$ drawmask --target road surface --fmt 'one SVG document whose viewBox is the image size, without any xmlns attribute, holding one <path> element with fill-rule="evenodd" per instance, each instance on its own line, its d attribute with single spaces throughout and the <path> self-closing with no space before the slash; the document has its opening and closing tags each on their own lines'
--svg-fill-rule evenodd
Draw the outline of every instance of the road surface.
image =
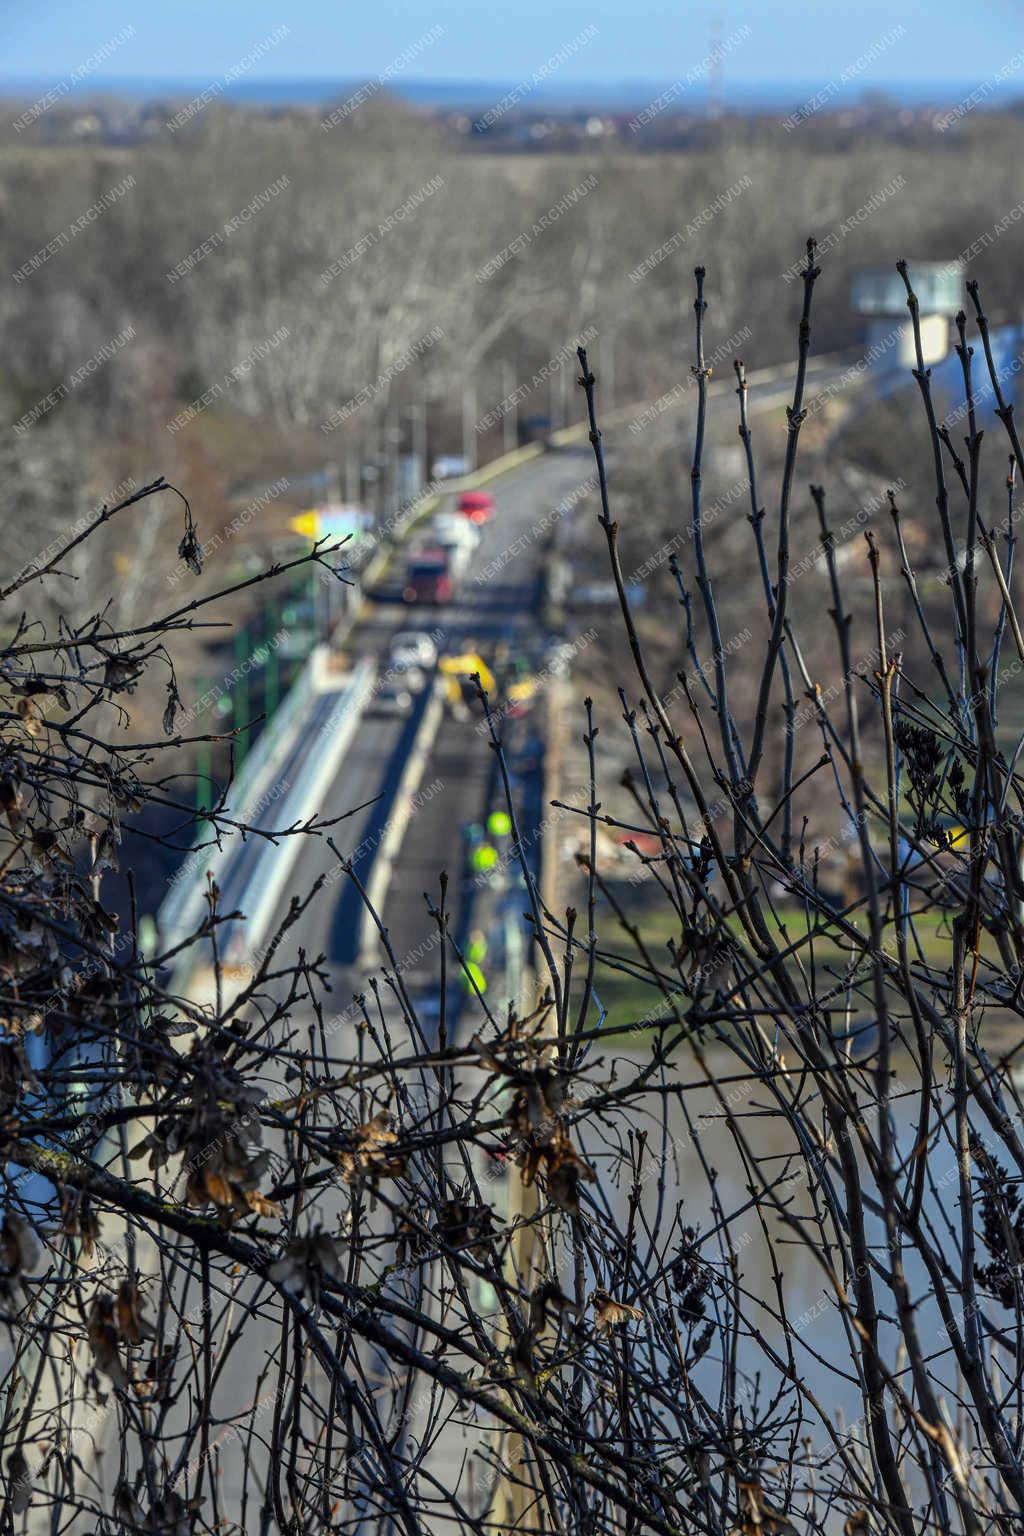
<svg viewBox="0 0 1024 1536">
<path fill-rule="evenodd" d="M 442 606 L 406 606 L 385 596 L 355 628 L 344 647 L 354 656 L 377 654 L 385 668 L 390 637 L 401 628 L 430 633 L 442 652 L 480 651 L 489 658 L 502 646 L 513 655 L 537 655 L 537 603 L 544 546 L 556 509 L 594 475 L 590 445 L 543 455 L 498 481 L 493 489 L 498 512 L 487 525 L 453 604 Z M 462 828 L 485 813 L 492 756 L 477 711 L 462 721 L 446 715 L 422 777 L 414 810 L 397 859 L 384 912 L 396 957 L 417 987 L 425 986 L 436 972 L 437 953 L 417 954 L 434 931 L 422 893 L 438 898 L 438 873 L 445 868 L 450 876 L 450 904 L 458 907 L 465 848 Z M 372 699 L 362 725 L 318 814 L 323 818 L 342 816 L 354 806 L 374 802 L 339 825 L 333 839 L 365 885 L 396 805 L 396 793 L 427 696 L 421 694 L 416 712 L 407 719 L 375 715 Z M 285 947 L 292 956 L 300 944 L 309 956 L 323 954 L 335 1004 L 344 1008 L 364 979 L 358 963 L 363 908 L 356 886 L 338 871 L 338 861 L 321 839 L 308 839 L 293 867 L 276 917 L 283 918 L 291 896 L 304 894 L 321 874 L 330 881 Z"/>
</svg>

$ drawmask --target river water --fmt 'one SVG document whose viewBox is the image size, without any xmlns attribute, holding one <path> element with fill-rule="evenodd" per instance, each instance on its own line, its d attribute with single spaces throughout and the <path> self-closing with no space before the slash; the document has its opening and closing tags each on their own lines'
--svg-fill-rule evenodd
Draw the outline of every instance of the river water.
<svg viewBox="0 0 1024 1536">
<path fill-rule="evenodd" d="M 858 1346 L 816 1252 L 781 1218 L 775 1201 L 763 1200 L 759 1216 L 748 1169 L 716 1095 L 691 1059 L 665 1068 L 664 1081 L 688 1084 L 680 1095 L 651 1094 L 642 1107 L 613 1122 L 618 1131 L 580 1133 L 582 1148 L 599 1172 L 598 1199 L 608 1201 L 603 1222 L 625 1228 L 630 1174 L 613 1183 L 615 1135 L 622 1146 L 630 1131 L 648 1131 L 642 1207 L 658 1253 L 671 1254 L 673 1224 L 697 1229 L 701 1259 L 714 1278 L 711 1292 L 723 1317 L 729 1269 L 721 1236 L 725 1225 L 736 1257 L 746 1319 L 739 1336 L 740 1400 L 753 1404 L 755 1381 L 762 1405 L 780 1387 L 797 1400 L 776 1360 L 788 1358 L 787 1332 L 778 1314 L 781 1288 L 800 1384 L 819 1404 L 803 1399 L 804 1431 L 816 1454 L 825 1455 L 839 1471 L 834 1442 L 821 1418 L 824 1412 L 840 1439 L 864 1446 L 864 1403 L 859 1383 Z M 805 1160 L 797 1155 L 795 1134 L 781 1115 L 768 1112 L 773 1101 L 766 1087 L 732 1080 L 742 1068 L 733 1053 L 722 1049 L 708 1059 L 748 1147 L 793 1218 L 805 1218 L 823 1207 L 825 1177 L 832 1179 L 841 1204 L 844 1195 L 833 1165 L 812 1178 Z M 925 1266 L 909 1244 L 903 1254 L 920 1340 L 950 1424 L 955 1427 L 958 1380 L 955 1363 Z M 931 1141 L 925 1211 L 940 1251 L 959 1274 L 959 1202 L 950 1120 Z M 915 1144 L 919 1101 L 912 1062 L 894 1061 L 892 1120 L 898 1152 L 907 1159 Z M 876 1301 L 883 1320 L 879 1345 L 884 1361 L 909 1397 L 915 1394 L 895 1326 L 895 1304 L 884 1279 L 876 1277 Z M 722 1334 L 717 1334 L 694 1379 L 714 1402 L 722 1380 Z M 867 1239 L 883 1270 L 889 1263 L 881 1218 L 868 1211 Z M 1013 1333 L 1013 1316 L 984 1291 L 979 1298 L 982 1314 Z M 1010 1392 L 1005 1411 L 1011 1422 L 1018 1409 L 1012 1359 L 1001 1356 L 1008 1369 L 996 1385 Z M 860 1097 L 872 1138 L 878 1134 L 866 1076 Z M 973 1111 L 973 1125 L 996 1158 L 1000 1153 L 985 1122 Z M 628 1082 L 639 1061 L 617 1066 L 618 1083 Z M 957 1326 L 963 1327 L 963 1303 L 950 1293 Z M 644 1304 L 635 1287 L 619 1298 Z M 878 1192 L 861 1165 L 866 1194 Z M 908 1485 L 920 1493 L 919 1481 L 908 1466 Z M 980 1243 L 976 1262 L 984 1264 L 989 1256 Z M 600 1076 L 606 1079 L 611 1058 L 606 1056 Z M 715 1304 L 709 1300 L 707 1317 L 715 1318 Z M 653 1294 L 665 1297 L 664 1279 Z M 943 1083 L 944 1064 L 937 1064 L 937 1077 Z"/>
</svg>

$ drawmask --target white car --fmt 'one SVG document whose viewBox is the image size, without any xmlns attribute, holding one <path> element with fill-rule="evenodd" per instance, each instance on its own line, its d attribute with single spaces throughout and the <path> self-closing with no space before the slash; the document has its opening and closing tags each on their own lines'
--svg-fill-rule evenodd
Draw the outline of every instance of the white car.
<svg viewBox="0 0 1024 1536">
<path fill-rule="evenodd" d="M 457 513 L 438 513 L 432 521 L 432 534 L 441 545 L 455 545 L 473 551 L 480 542 L 480 530 L 466 517 Z"/>
<path fill-rule="evenodd" d="M 397 669 L 431 669 L 437 662 L 437 649 L 435 643 L 428 634 L 415 631 L 402 631 L 394 636 L 390 648 L 390 667 Z"/>
<path fill-rule="evenodd" d="M 435 460 L 432 466 L 432 479 L 437 480 L 461 477 L 468 473 L 469 467 L 466 458 L 456 455 L 444 455 Z"/>
</svg>

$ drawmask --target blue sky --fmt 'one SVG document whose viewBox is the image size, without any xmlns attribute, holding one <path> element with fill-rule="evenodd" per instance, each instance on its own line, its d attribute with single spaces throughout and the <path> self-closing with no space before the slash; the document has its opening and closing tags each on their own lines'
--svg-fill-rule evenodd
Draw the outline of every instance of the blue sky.
<svg viewBox="0 0 1024 1536">
<path fill-rule="evenodd" d="M 288 35 L 272 44 L 245 72 L 250 78 L 368 78 L 380 73 L 438 27 L 442 29 L 404 68 L 409 77 L 434 80 L 522 80 L 552 63 L 549 81 L 677 80 L 696 67 L 708 52 L 711 16 L 717 14 L 726 40 L 749 27 L 724 60 L 726 96 L 730 79 L 777 86 L 791 80 L 825 85 L 848 72 L 857 87 L 938 80 L 981 84 L 1024 53 L 1024 26 L 1019 0 L 858 0 L 572 0 L 393 0 L 389 5 L 356 0 L 56 0 L 0 0 L 0 79 L 57 82 L 82 66 L 129 26 L 136 30 L 90 72 L 98 76 L 180 78 L 209 83 L 237 67 L 253 49 L 287 25 Z M 1019 66 L 1008 79 L 1024 88 L 1024 73 Z M 886 43 L 900 24 L 905 35 Z"/>
</svg>

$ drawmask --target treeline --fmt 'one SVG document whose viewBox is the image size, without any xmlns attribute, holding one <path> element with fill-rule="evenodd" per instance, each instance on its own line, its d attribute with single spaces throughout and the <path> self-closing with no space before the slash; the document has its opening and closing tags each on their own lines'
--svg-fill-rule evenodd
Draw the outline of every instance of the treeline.
<svg viewBox="0 0 1024 1536">
<path fill-rule="evenodd" d="M 587 337 L 608 404 L 651 398 L 680 379 L 680 326 L 692 266 L 707 265 L 715 325 L 708 351 L 745 327 L 744 355 L 752 368 L 784 357 L 799 299 L 794 263 L 802 233 L 815 231 L 829 264 L 815 344 L 821 351 L 856 343 L 860 329 L 846 301 L 851 271 L 865 262 L 971 256 L 969 269 L 984 281 L 995 321 L 1013 313 L 1010 280 L 1021 253 L 1021 200 L 1013 169 L 1020 119 L 978 115 L 922 142 L 869 136 L 855 149 L 814 117 L 764 143 L 735 127 L 695 154 L 492 157 L 469 153 L 437 124 L 377 94 L 325 127 L 312 115 L 247 113 L 213 102 L 184 125 L 134 147 L 40 146 L 8 131 L 0 157 L 0 206 L 18 213 L 0 224 L 0 288 L 5 339 L 0 395 L 5 422 L 0 509 L 27 530 L 7 558 L 24 563 L 54 519 L 72 519 L 110 491 L 110 469 L 142 465 L 188 479 L 215 506 L 229 481 L 334 461 L 343 468 L 426 443 L 430 452 L 494 452 L 513 438 L 516 417 L 578 414 L 571 346 Z M 756 315 L 743 314 L 739 296 L 754 289 L 768 296 Z M 97 427 L 107 438 L 102 470 L 93 457 Z"/>
</svg>

